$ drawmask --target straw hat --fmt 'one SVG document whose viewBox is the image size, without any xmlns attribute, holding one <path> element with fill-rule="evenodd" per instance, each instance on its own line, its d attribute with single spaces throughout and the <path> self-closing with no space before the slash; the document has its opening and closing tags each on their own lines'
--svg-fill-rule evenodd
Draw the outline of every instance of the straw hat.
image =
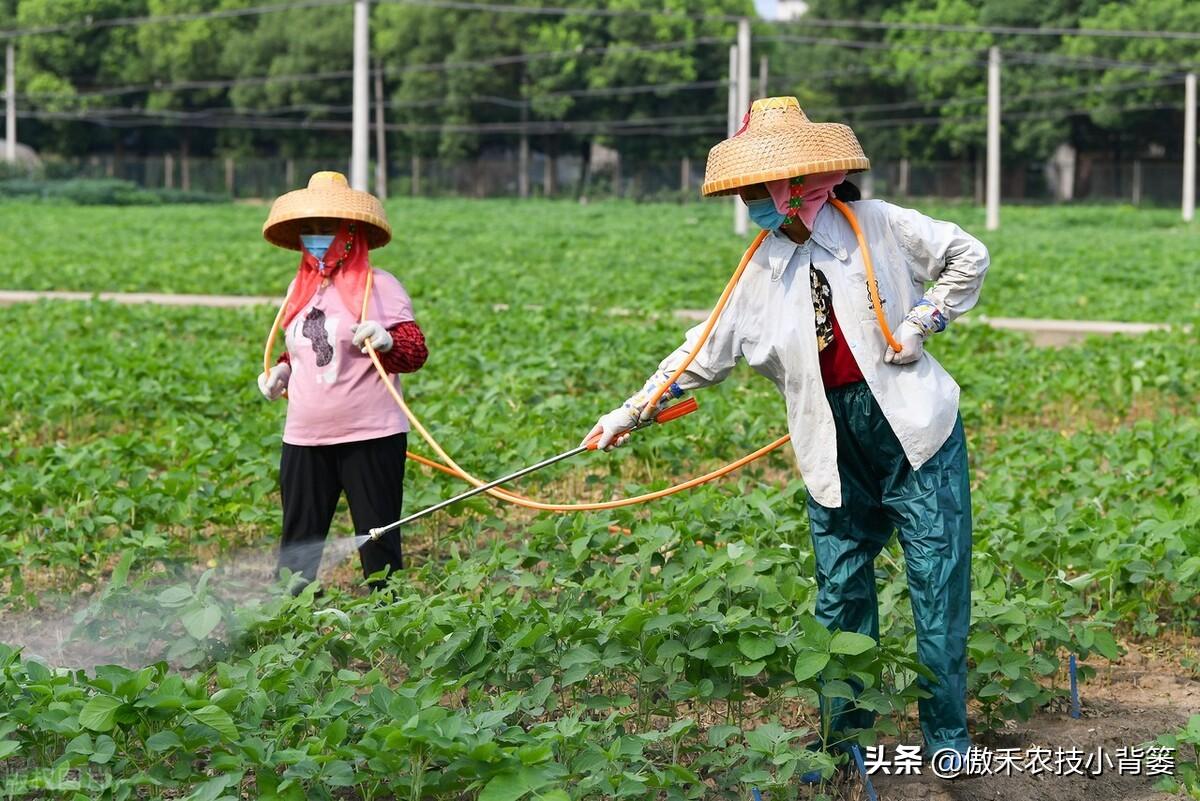
<svg viewBox="0 0 1200 801">
<path fill-rule="evenodd" d="M 870 165 L 854 133 L 848 126 L 835 123 L 813 123 L 808 120 L 795 97 L 771 97 L 754 101 L 747 122 L 739 133 L 717 144 L 710 150 L 701 192 L 706 196 L 731 194 L 741 187 L 772 180 L 836 171 L 856 172 L 869 169 Z"/>
<path fill-rule="evenodd" d="M 366 192 L 351 189 L 344 174 L 332 171 L 322 171 L 312 175 L 306 188 L 286 193 L 275 200 L 262 230 L 264 238 L 269 242 L 283 248 L 300 250 L 300 225 L 305 220 L 315 218 L 333 218 L 351 220 L 366 224 L 369 248 L 376 249 L 387 244 L 391 238 L 391 229 L 381 202 L 374 196 Z"/>
</svg>

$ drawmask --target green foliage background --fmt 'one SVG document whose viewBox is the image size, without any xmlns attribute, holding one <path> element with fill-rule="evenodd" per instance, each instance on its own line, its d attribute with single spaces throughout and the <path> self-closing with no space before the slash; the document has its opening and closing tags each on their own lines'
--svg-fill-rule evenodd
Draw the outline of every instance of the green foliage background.
<svg viewBox="0 0 1200 801">
<path fill-rule="evenodd" d="M 816 118 L 851 122 L 873 158 L 974 159 L 983 139 L 986 57 L 990 45 L 1004 50 L 1005 158 L 1015 162 L 1046 159 L 1060 142 L 1122 158 L 1145 155 L 1154 145 L 1176 155 L 1182 143 L 1182 74 L 1200 63 L 1200 40 L 1064 35 L 1011 35 L 815 25 L 807 19 L 1200 32 L 1200 10 L 1189 0 L 906 0 L 900 3 L 814 0 L 806 19 L 777 25 L 756 19 L 754 55 L 770 59 L 771 93 L 796 94 Z M 503 13 L 386 2 L 372 11 L 372 55 L 385 71 L 390 121 L 416 127 L 394 135 L 392 154 L 460 158 L 515 145 L 515 133 L 480 130 L 479 125 L 584 121 L 603 122 L 689 117 L 693 120 L 662 125 L 671 135 L 612 136 L 605 133 L 560 133 L 534 136 L 534 148 L 549 153 L 586 152 L 593 140 L 616 146 L 633 164 L 686 155 L 698 160 L 725 130 L 726 90 L 722 85 L 583 95 L 569 92 L 649 85 L 724 82 L 735 25 L 720 15 L 755 15 L 751 0 L 665 0 L 655 3 L 625 0 L 605 5 L 613 11 L 664 11 L 674 16 Z M 155 88 L 173 82 L 318 75 L 351 68 L 351 9 L 347 4 L 260 15 L 22 37 L 18 46 L 17 81 L 23 107 L 43 111 L 100 113 L 102 109 L 199 112 L 212 116 L 264 115 L 291 121 L 347 120 L 351 86 L 344 76 L 172 89 Z M 22 138 L 45 152 L 62 154 L 164 152 L 344 157 L 348 133 L 202 126 L 180 119 L 168 124 L 128 128 L 62 120 L 22 120 Z M 10 0 L 0 7 L 0 27 L 22 28 L 94 19 L 251 7 L 260 0 Z M 113 85 L 142 87 L 116 95 L 87 94 Z M 561 0 L 564 9 L 591 9 L 592 0 Z"/>
</svg>

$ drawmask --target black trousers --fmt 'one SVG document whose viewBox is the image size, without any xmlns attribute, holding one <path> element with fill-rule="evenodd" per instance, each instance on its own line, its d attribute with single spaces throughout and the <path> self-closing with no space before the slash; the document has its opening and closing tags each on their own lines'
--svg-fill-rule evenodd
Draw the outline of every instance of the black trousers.
<svg viewBox="0 0 1200 801">
<path fill-rule="evenodd" d="M 280 479 L 283 513 L 282 537 L 277 573 L 287 568 L 311 581 L 316 579 L 324 546 L 341 493 L 345 491 L 356 533 L 365 536 L 370 529 L 393 522 L 401 517 L 407 436 L 400 433 L 382 438 L 323 446 L 301 446 L 283 443 L 280 467 Z M 375 541 L 366 542 L 359 551 L 364 577 L 382 570 L 397 571 L 403 567 L 401 536 L 397 528 Z M 378 590 L 383 583 L 376 581 L 371 584 Z"/>
</svg>

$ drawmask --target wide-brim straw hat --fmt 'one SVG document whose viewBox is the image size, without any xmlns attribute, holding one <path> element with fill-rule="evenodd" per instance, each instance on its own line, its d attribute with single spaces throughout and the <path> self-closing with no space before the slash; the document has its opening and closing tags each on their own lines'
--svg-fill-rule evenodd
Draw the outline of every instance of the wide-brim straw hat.
<svg viewBox="0 0 1200 801">
<path fill-rule="evenodd" d="M 715 145 L 709 152 L 701 191 L 704 196 L 733 194 L 738 188 L 768 181 L 834 171 L 860 172 L 871 167 L 851 127 L 835 123 L 813 123 L 806 116 L 795 97 L 771 97 L 755 101 L 750 109 L 748 121 L 741 132 Z"/>
<path fill-rule="evenodd" d="M 383 206 L 379 199 L 367 192 L 351 189 L 343 173 L 323 170 L 312 175 L 306 188 L 286 193 L 275 200 L 261 232 L 267 241 L 282 248 L 301 250 L 300 229 L 303 221 L 314 218 L 334 218 L 357 221 L 365 226 L 369 248 L 376 249 L 387 244 L 391 238 L 391 227 L 387 220 Z"/>
</svg>

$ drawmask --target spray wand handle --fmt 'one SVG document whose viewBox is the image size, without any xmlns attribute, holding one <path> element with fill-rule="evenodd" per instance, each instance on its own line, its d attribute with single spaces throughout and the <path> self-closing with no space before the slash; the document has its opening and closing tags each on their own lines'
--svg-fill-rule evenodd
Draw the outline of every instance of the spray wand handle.
<svg viewBox="0 0 1200 801">
<path fill-rule="evenodd" d="M 630 429 L 628 433 L 636 431 L 654 424 L 662 424 L 690 414 L 698 409 L 698 404 L 695 398 L 689 398 L 685 400 L 667 407 L 651 420 L 642 422 Z M 601 434 L 597 434 L 587 441 L 586 450 L 596 450 Z"/>
</svg>

